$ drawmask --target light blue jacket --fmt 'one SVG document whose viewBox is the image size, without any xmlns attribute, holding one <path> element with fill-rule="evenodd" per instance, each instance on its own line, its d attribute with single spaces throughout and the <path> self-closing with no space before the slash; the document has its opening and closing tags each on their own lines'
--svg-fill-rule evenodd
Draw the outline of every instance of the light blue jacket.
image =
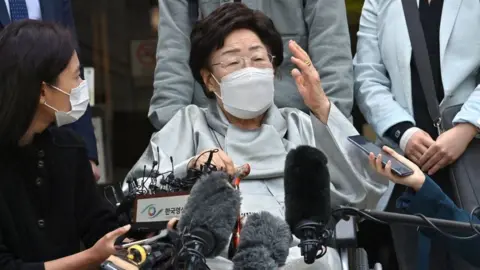
<svg viewBox="0 0 480 270">
<path fill-rule="evenodd" d="M 377 134 L 383 136 L 386 131 L 395 124 L 406 121 L 414 123 L 411 91 L 411 72 L 410 67 L 412 51 L 401 0 L 366 0 L 363 7 L 358 35 L 357 53 L 354 60 L 355 96 L 360 109 Z M 441 110 L 454 105 L 464 104 L 461 110 L 454 119 L 454 124 L 468 122 L 480 128 L 480 89 L 477 78 L 479 74 L 480 60 L 480 0 L 444 0 L 440 30 L 440 52 L 442 80 L 445 92 L 445 97 L 439 106 Z"/>
</svg>

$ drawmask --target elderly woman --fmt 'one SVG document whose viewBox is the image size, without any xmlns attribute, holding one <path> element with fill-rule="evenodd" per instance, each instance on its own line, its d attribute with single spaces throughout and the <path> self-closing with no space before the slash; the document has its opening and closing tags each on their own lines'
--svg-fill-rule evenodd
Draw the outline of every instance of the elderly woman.
<svg viewBox="0 0 480 270">
<path fill-rule="evenodd" d="M 171 170 L 170 157 L 173 157 L 175 176 L 184 177 L 188 168 L 199 167 L 207 161 L 209 154 L 202 154 L 212 149 L 219 149 L 213 156 L 213 164 L 232 174 L 235 167 L 247 163 L 251 165 L 251 172 L 240 186 L 243 198 L 242 212 L 257 212 L 263 210 L 283 216 L 284 191 L 283 184 L 284 164 L 287 152 L 300 145 L 314 146 L 323 151 L 329 159 L 328 165 L 331 176 L 331 197 L 333 206 L 348 204 L 360 207 L 374 207 L 380 196 L 386 188 L 387 181 L 369 171 L 368 160 L 347 141 L 347 136 L 359 134 L 349 121 L 328 99 L 322 89 L 319 74 L 311 64 L 309 56 L 293 40 L 288 46 L 294 56 L 290 59 L 298 68 L 291 71 L 299 90 L 311 111 L 310 115 L 291 108 L 278 109 L 273 103 L 275 70 L 283 60 L 283 47 L 281 38 L 270 19 L 261 12 L 252 10 L 240 3 L 224 4 L 208 16 L 197 23 L 191 35 L 190 67 L 196 80 L 203 85 L 205 93 L 210 99 L 209 107 L 204 110 L 192 104 L 178 112 L 163 129 L 153 135 L 149 146 L 127 177 L 137 179 L 144 175 L 144 167 L 152 164 L 153 160 L 157 161 L 161 172 Z"/>
</svg>

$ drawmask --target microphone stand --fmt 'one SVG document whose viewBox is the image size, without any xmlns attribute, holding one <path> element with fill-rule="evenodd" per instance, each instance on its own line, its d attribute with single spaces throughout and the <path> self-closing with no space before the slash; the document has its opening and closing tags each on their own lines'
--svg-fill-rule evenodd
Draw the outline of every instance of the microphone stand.
<svg viewBox="0 0 480 270">
<path fill-rule="evenodd" d="M 468 232 L 476 232 L 472 228 L 472 224 L 465 222 L 454 221 L 435 218 L 423 218 L 415 215 L 387 212 L 367 209 L 361 210 L 351 207 L 342 207 L 332 211 L 332 215 L 338 220 L 343 219 L 348 220 L 350 216 L 362 218 L 369 218 L 369 216 L 375 218 L 369 220 L 380 221 L 383 223 L 392 224 L 392 223 L 397 224 L 434 229 L 426 220 L 430 221 L 433 224 L 440 229 L 442 229 L 451 232 L 463 233 Z M 480 231 L 480 224 L 473 224 L 474 228 Z"/>
</svg>

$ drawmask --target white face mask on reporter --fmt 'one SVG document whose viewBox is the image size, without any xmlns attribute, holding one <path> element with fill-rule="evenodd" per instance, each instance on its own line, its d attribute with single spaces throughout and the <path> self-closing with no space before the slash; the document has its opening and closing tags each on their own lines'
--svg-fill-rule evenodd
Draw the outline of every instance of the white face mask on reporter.
<svg viewBox="0 0 480 270">
<path fill-rule="evenodd" d="M 71 111 L 67 112 L 60 111 L 52 106 L 44 102 L 44 105 L 50 108 L 55 111 L 56 121 L 56 126 L 62 126 L 67 125 L 73 123 L 81 118 L 85 113 L 89 103 L 89 93 L 88 86 L 86 81 L 82 81 L 79 86 L 71 90 L 70 94 L 66 92 L 55 86 L 50 86 L 53 88 L 64 94 L 69 96 L 69 100 L 71 105 Z"/>
<path fill-rule="evenodd" d="M 223 77 L 221 83 L 211 74 L 220 86 L 221 96 L 219 96 L 215 93 L 222 101 L 224 109 L 229 113 L 238 118 L 243 119 L 252 119 L 261 115 L 267 111 L 272 106 L 274 99 L 274 73 L 272 68 L 263 68 L 247 67 L 229 74 Z"/>
</svg>

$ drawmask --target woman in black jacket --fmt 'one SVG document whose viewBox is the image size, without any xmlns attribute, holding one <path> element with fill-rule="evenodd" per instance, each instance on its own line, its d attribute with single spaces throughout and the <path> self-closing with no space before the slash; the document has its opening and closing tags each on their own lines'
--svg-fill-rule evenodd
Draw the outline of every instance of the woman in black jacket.
<svg viewBox="0 0 480 270">
<path fill-rule="evenodd" d="M 37 21 L 26 20 L 9 24 L 0 34 L 0 269 L 83 269 L 98 265 L 114 252 L 114 240 L 129 230 L 129 226 L 118 229 L 118 223 L 111 206 L 97 193 L 91 168 L 83 142 L 70 130 L 58 127 L 75 121 L 82 116 L 88 103 L 88 89 L 80 77 L 79 61 L 69 32 L 55 25 Z M 80 241 L 88 248 L 80 253 Z"/>
</svg>

